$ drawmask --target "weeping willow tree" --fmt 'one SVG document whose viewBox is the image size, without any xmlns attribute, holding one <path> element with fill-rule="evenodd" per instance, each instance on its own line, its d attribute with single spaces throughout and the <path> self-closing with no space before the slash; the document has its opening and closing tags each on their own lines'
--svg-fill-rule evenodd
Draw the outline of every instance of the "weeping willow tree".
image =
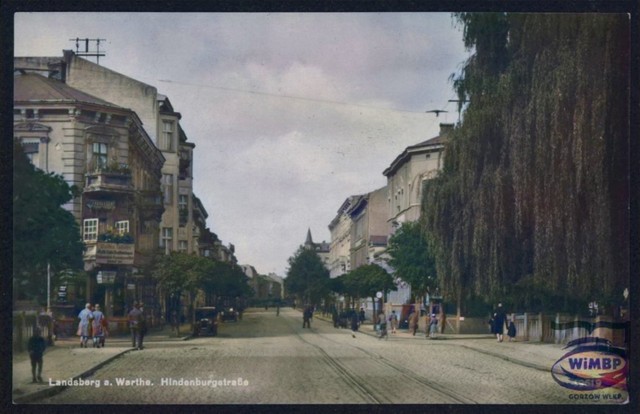
<svg viewBox="0 0 640 414">
<path fill-rule="evenodd" d="M 447 296 L 460 298 L 481 297 L 488 302 L 505 301 L 515 309 L 572 310 L 590 300 L 611 304 L 629 283 L 628 211 L 629 157 L 629 21 L 626 15 L 584 14 L 579 15 L 461 13 L 453 15 L 462 28 L 465 46 L 473 52 L 459 74 L 451 77 L 460 101 L 469 101 L 463 122 L 458 125 L 448 144 L 444 168 L 440 176 L 426 184 L 423 211 L 430 250 L 435 253 L 438 277 Z"/>
</svg>

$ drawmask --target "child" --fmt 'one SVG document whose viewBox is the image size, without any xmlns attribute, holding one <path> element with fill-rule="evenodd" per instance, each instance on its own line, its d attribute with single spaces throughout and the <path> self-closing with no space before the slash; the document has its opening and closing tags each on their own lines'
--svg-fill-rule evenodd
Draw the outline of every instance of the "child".
<svg viewBox="0 0 640 414">
<path fill-rule="evenodd" d="M 515 324 L 513 320 L 512 319 L 509 323 L 507 333 L 509 338 L 509 342 L 515 341 L 516 333 L 516 329 Z"/>
<path fill-rule="evenodd" d="M 438 321 L 435 314 L 432 314 L 431 317 L 429 324 L 429 337 L 433 340 L 436 336 L 437 331 Z"/>
<path fill-rule="evenodd" d="M 43 382 L 41 375 L 42 373 L 43 360 L 43 356 L 46 346 L 45 339 L 40 335 L 40 330 L 37 326 L 33 331 L 33 336 L 29 339 L 27 348 L 31 359 L 32 375 L 33 379 L 32 380 L 33 383 L 39 382 Z M 36 373 L 36 366 L 37 368 L 37 376 Z"/>
</svg>

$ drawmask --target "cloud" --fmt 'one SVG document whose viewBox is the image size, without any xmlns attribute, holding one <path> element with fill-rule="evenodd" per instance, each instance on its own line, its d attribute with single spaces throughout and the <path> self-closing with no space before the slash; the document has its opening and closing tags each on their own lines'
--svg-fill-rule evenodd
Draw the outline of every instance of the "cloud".
<svg viewBox="0 0 640 414">
<path fill-rule="evenodd" d="M 68 39 L 85 36 L 106 38 L 106 56 L 99 61 L 110 69 L 158 87 L 159 92 L 168 96 L 176 110 L 182 114 L 181 124 L 194 148 L 194 190 L 209 213 L 208 226 L 226 243 L 234 243 L 240 262 L 254 265 L 262 273 L 273 271 L 283 275 L 289 258 L 303 241 L 310 227 L 315 241 L 329 240 L 328 225 L 347 196 L 373 191 L 387 183 L 382 171 L 408 146 L 437 135 L 439 121 L 456 121 L 455 106 L 446 102 L 454 97 L 448 78 L 466 57 L 459 30 L 452 28 L 450 15 L 445 13 L 93 13 L 17 13 L 15 51 L 18 56 L 60 56 L 62 49 L 76 48 Z M 438 118 L 423 111 L 432 109 L 449 109 Z"/>
</svg>

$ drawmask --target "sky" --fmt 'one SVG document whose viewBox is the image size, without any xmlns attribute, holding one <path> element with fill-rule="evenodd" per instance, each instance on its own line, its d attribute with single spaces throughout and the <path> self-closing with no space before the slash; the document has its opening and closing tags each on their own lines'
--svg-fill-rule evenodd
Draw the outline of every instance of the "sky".
<svg viewBox="0 0 640 414">
<path fill-rule="evenodd" d="M 156 87 L 182 116 L 181 124 L 190 142 L 194 142 L 194 191 L 208 212 L 207 226 L 226 244 L 234 244 L 239 264 L 252 264 L 260 274 L 274 273 L 285 277 L 289 259 L 304 242 L 309 228 L 315 242 L 330 241 L 328 226 L 347 197 L 370 192 L 387 185 L 383 172 L 405 148 L 438 135 L 440 122 L 457 123 L 458 114 L 450 76 L 458 72 L 469 54 L 462 42 L 462 34 L 449 13 L 204 13 L 39 13 L 15 13 L 14 56 L 61 56 L 63 49 L 75 50 L 75 38 L 101 38 L 106 56 L 99 59 L 103 66 Z M 426 110 L 448 110 L 437 117 Z"/>
</svg>

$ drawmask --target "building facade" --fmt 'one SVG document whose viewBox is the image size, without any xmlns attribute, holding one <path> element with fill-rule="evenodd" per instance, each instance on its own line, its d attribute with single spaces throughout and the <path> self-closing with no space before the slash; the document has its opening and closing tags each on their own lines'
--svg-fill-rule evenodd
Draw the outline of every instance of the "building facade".
<svg viewBox="0 0 640 414">
<path fill-rule="evenodd" d="M 350 236 L 351 242 L 350 255 L 351 269 L 355 269 L 361 266 L 369 264 L 373 262 L 376 255 L 385 250 L 390 226 L 387 220 L 387 186 L 355 198 L 347 211 L 352 223 Z"/>
<path fill-rule="evenodd" d="M 351 269 L 351 228 L 352 224 L 351 217 L 348 212 L 353 203 L 360 196 L 351 196 L 346 199 L 338 210 L 335 217 L 328 226 L 331 236 L 329 259 L 329 269 L 331 278 L 335 278 L 350 271 Z"/>
<path fill-rule="evenodd" d="M 414 222 L 420 219 L 424 182 L 435 177 L 444 164 L 444 152 L 449 133 L 453 130 L 454 124 L 440 123 L 440 135 L 415 145 L 407 147 L 402 153 L 398 155 L 387 169 L 383 173 L 387 178 L 387 190 L 388 213 L 387 220 L 390 224 L 390 236 L 405 222 Z M 388 301 L 395 304 L 403 304 L 409 301 L 411 296 L 411 286 L 396 277 L 397 290 L 390 292 Z M 384 261 L 386 254 L 382 253 L 379 258 Z"/>
<path fill-rule="evenodd" d="M 125 315 L 127 302 L 132 298 L 144 296 L 143 287 L 135 282 L 139 279 L 139 271 L 149 264 L 158 243 L 159 225 L 163 210 L 160 187 L 161 169 L 165 159 L 146 132 L 138 115 L 134 112 L 74 88 L 62 82 L 56 69 L 48 66 L 49 59 L 33 58 L 13 63 L 18 70 L 14 73 L 14 136 L 23 146 L 28 156 L 37 168 L 62 175 L 67 182 L 81 189 L 81 194 L 64 207 L 73 214 L 80 226 L 85 247 L 84 262 L 88 277 L 80 295 L 82 301 L 102 303 L 108 316 Z"/>
<path fill-rule="evenodd" d="M 421 203 L 424 182 L 429 179 L 434 178 L 442 167 L 444 162 L 444 150 L 448 135 L 453 128 L 453 124 L 440 123 L 440 135 L 415 145 L 407 147 L 401 154 L 397 156 L 391 164 L 383 173 L 387 179 L 388 220 L 392 225 L 392 231 L 403 223 L 417 221 L 420 216 Z"/>
</svg>

